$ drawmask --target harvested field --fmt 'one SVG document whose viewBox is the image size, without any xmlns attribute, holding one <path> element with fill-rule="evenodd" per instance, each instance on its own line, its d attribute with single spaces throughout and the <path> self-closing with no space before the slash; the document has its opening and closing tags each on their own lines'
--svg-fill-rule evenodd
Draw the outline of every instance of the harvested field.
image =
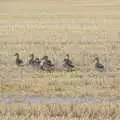
<svg viewBox="0 0 120 120">
<path fill-rule="evenodd" d="M 23 0 L 19 1 L 11 0 L 0 0 L 0 84 L 0 94 L 14 94 L 23 96 L 38 95 L 43 97 L 76 98 L 74 97 L 82 98 L 86 97 L 95 98 L 112 98 L 120 95 L 120 24 L 120 0 L 111 1 L 101 0 L 65 0 L 60 1 L 56 0 Z M 0 120 L 19 120 L 23 119 L 36 120 L 68 120 L 114 120 L 112 119 L 118 120 L 120 113 L 120 104 L 116 101 L 111 102 L 107 101 L 107 102 L 94 103 L 68 104 L 34 104 L 14 103 L 10 104 L 0 103 Z M 69 72 L 62 69 L 50 72 L 41 70 L 30 66 L 18 67 L 15 63 L 15 58 L 14 53 L 20 53 L 20 58 L 27 62 L 30 53 L 34 53 L 36 57 L 42 58 L 44 55 L 48 55 L 49 57 L 55 65 L 61 68 L 62 63 L 66 54 L 69 53 L 71 61 L 72 60 L 76 67 L 74 71 Z M 105 71 L 101 72 L 96 69 L 94 59 L 97 55 L 100 59 L 100 61 L 105 67 Z M 118 96 L 117 100 L 119 100 Z"/>
</svg>

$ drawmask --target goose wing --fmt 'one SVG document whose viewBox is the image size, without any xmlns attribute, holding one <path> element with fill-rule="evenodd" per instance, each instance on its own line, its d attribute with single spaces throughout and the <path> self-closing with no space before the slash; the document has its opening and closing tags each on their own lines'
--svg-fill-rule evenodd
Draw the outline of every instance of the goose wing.
<svg viewBox="0 0 120 120">
<path fill-rule="evenodd" d="M 98 65 L 97 63 L 97 67 L 100 68 L 104 68 L 104 65 L 99 63 Z"/>
<path fill-rule="evenodd" d="M 67 68 L 73 68 L 75 66 L 73 65 L 71 60 L 65 59 L 64 62 L 63 66 Z"/>
<path fill-rule="evenodd" d="M 67 64 L 72 65 L 72 61 L 71 60 L 67 60 Z"/>
<path fill-rule="evenodd" d="M 73 68 L 74 66 L 71 60 L 68 60 L 67 63 L 69 66 Z"/>
<path fill-rule="evenodd" d="M 55 65 L 50 61 L 52 60 L 48 60 L 47 63 L 48 65 L 53 66 Z"/>
<path fill-rule="evenodd" d="M 17 59 L 18 64 L 23 64 L 23 60 L 19 59 L 18 61 Z"/>
</svg>

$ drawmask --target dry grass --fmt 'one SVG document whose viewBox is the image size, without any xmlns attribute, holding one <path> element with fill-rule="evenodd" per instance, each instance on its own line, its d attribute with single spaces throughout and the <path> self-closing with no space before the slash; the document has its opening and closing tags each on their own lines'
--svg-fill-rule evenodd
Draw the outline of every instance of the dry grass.
<svg viewBox="0 0 120 120">
<path fill-rule="evenodd" d="M 103 76 L 104 73 L 97 74 L 91 73 L 87 74 L 81 73 L 79 71 L 75 72 L 71 72 L 73 73 L 65 72 L 58 72 L 48 73 L 40 72 L 30 73 L 30 72 L 27 74 L 31 74 L 32 78 L 29 78 L 25 73 L 23 79 L 12 81 L 3 81 L 3 83 L 1 85 L 3 91 L 1 92 L 17 93 L 21 93 L 32 94 L 30 93 L 39 94 L 45 96 L 55 95 L 56 96 L 69 96 L 73 97 L 78 96 L 92 96 L 96 97 L 98 96 L 103 97 L 115 95 L 119 94 L 120 87 L 119 83 L 119 79 L 118 79 L 113 75 L 114 76 L 106 75 L 108 76 Z"/>
<path fill-rule="evenodd" d="M 120 90 L 120 68 L 119 64 L 120 58 L 120 52 L 119 36 L 120 26 L 119 22 L 120 18 L 120 7 L 119 9 L 120 2 L 116 0 L 116 2 L 108 2 L 104 0 L 100 1 L 93 0 L 91 1 L 86 0 L 84 1 L 61 1 L 63 2 L 55 1 L 51 1 L 51 2 L 47 0 L 43 1 L 21 1 L 17 2 L 12 0 L 8 2 L 0 1 L 0 70 L 1 68 L 0 76 L 1 86 L 0 84 L 1 92 L 15 92 L 22 93 L 23 91 L 26 93 L 32 93 L 45 95 L 68 96 L 108 96 L 115 95 L 119 94 Z M 27 59 L 28 55 L 32 52 L 37 56 L 41 57 L 44 55 L 49 55 L 51 59 L 55 62 L 59 63 L 63 60 L 66 53 L 70 53 L 71 57 L 74 62 L 80 69 L 74 72 L 56 71 L 52 73 L 46 73 L 27 67 L 20 68 L 15 65 L 15 59 L 13 55 L 18 51 L 23 59 Z M 96 55 L 98 55 L 103 63 L 105 64 L 107 71 L 102 73 L 95 70 L 93 60 Z"/>
<path fill-rule="evenodd" d="M 120 1 L 118 0 L 113 1 L 103 0 L 64 0 L 60 1 L 56 0 L 23 0 L 19 1 L 11 0 L 0 0 L 0 83 L 0 92 L 9 93 L 39 94 L 42 96 L 69 96 L 73 97 L 82 96 L 105 97 L 120 94 L 120 22 Z M 73 104 L 24 104 L 18 103 L 8 104 L 0 103 L 0 120 L 119 120 L 120 112 L 120 102 L 106 103 L 95 103 Z M 15 52 L 21 53 L 21 59 L 27 60 L 30 53 L 35 53 L 35 55 L 41 57 L 44 55 L 49 55 L 53 62 L 61 63 L 64 58 L 66 53 L 70 53 L 72 61 L 79 67 L 79 70 L 71 72 L 62 71 L 44 72 L 27 66 L 23 67 L 17 67 L 15 64 L 15 57 L 13 56 Z M 94 68 L 93 60 L 96 55 L 100 57 L 101 62 L 106 66 L 106 72 L 100 72 Z"/>
<path fill-rule="evenodd" d="M 85 104 L 87 103 L 81 104 L 14 104 L 16 103 L 10 104 L 5 104 L 1 103 L 0 106 L 0 119 L 3 120 L 19 120 L 23 119 L 28 120 L 49 120 L 117 120 L 119 119 L 120 111 L 120 103 L 97 103 L 91 104 L 93 103 Z M 118 119 L 115 119 L 116 118 Z"/>
</svg>

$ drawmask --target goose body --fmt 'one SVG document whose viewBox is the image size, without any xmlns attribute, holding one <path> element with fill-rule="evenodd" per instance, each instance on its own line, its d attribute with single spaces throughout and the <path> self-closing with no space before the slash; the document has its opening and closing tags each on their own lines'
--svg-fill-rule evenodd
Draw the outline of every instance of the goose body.
<svg viewBox="0 0 120 120">
<path fill-rule="evenodd" d="M 97 69 L 99 69 L 99 71 L 102 71 L 100 72 L 104 71 L 104 65 L 99 62 L 99 58 L 97 57 L 95 58 L 96 62 L 95 67 Z"/>
<path fill-rule="evenodd" d="M 29 64 L 34 65 L 35 61 L 34 58 L 34 54 L 32 54 L 34 53 L 30 54 L 29 58 L 30 56 Z"/>
<path fill-rule="evenodd" d="M 39 58 L 35 58 L 34 64 L 39 65 L 40 65 L 40 61 L 41 62 Z"/>
<path fill-rule="evenodd" d="M 104 69 L 104 65 L 100 64 L 102 63 L 97 64 L 96 62 L 96 67 L 99 68 L 100 68 Z"/>
<path fill-rule="evenodd" d="M 16 65 L 19 66 L 23 65 L 23 60 L 22 60 L 18 57 L 20 56 L 19 53 L 17 53 L 13 56 L 16 56 Z"/>
<path fill-rule="evenodd" d="M 66 55 L 67 58 L 64 59 L 63 67 L 67 69 L 68 70 L 73 70 L 71 69 L 75 67 L 72 62 L 69 58 L 69 54 Z"/>
<path fill-rule="evenodd" d="M 42 62 L 38 59 L 40 58 L 35 58 L 33 53 L 31 54 L 30 54 L 29 58 L 30 56 L 29 64 L 33 66 L 37 66 L 36 67 L 40 66 L 40 62 Z"/>
<path fill-rule="evenodd" d="M 48 59 L 48 56 L 44 56 L 41 61 L 40 66 L 41 69 L 44 70 L 49 70 L 49 71 L 53 69 L 54 65 L 51 60 Z"/>
</svg>

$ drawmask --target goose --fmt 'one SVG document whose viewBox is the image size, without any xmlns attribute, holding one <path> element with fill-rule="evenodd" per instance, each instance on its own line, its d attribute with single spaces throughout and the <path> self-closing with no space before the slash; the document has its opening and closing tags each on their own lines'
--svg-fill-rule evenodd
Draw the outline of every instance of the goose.
<svg viewBox="0 0 120 120">
<path fill-rule="evenodd" d="M 23 66 L 23 60 L 22 60 L 18 57 L 20 56 L 19 53 L 15 53 L 14 56 L 16 56 L 16 65 L 19 66 Z"/>
<path fill-rule="evenodd" d="M 95 66 L 95 68 L 102 72 L 103 70 L 104 72 L 104 65 L 99 62 L 99 58 L 97 57 L 95 57 L 94 61 L 96 61 Z"/>
<path fill-rule="evenodd" d="M 33 65 L 34 66 L 39 66 L 41 61 L 40 62 L 39 58 L 34 58 L 34 54 L 32 54 L 34 53 L 30 54 L 29 58 L 30 56 L 29 64 Z"/>
<path fill-rule="evenodd" d="M 35 64 L 34 55 L 32 52 L 29 56 L 30 57 L 29 64 L 34 65 Z"/>
<path fill-rule="evenodd" d="M 48 59 L 48 56 L 44 56 L 41 60 L 40 67 L 42 70 L 46 70 L 51 71 L 49 70 L 53 69 L 54 65 L 51 60 Z"/>
<path fill-rule="evenodd" d="M 41 62 L 39 58 L 35 58 L 34 62 L 35 60 L 35 63 L 33 64 L 40 65 Z"/>
<path fill-rule="evenodd" d="M 66 54 L 66 58 L 64 60 L 63 67 L 67 69 L 68 70 L 73 70 L 71 69 L 75 67 L 69 57 L 69 54 Z"/>
</svg>

